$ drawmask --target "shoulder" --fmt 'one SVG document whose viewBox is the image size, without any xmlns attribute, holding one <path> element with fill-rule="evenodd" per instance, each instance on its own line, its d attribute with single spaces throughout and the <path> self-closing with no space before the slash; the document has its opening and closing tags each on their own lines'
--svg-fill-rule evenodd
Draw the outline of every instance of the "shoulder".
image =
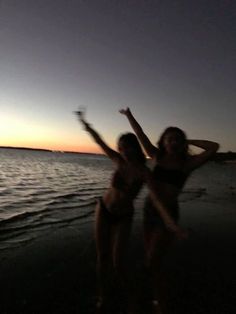
<svg viewBox="0 0 236 314">
<path fill-rule="evenodd" d="M 126 163 L 125 161 L 120 154 L 121 153 L 116 152 L 115 153 L 112 157 L 111 159 L 115 165 L 117 169 L 118 170 L 119 170 L 126 167 Z"/>
<path fill-rule="evenodd" d="M 158 163 L 159 161 L 163 159 L 164 156 L 163 155 L 159 148 L 158 148 L 154 146 L 153 153 L 153 155 L 151 157 L 152 160 L 154 160 L 154 162 Z"/>
</svg>

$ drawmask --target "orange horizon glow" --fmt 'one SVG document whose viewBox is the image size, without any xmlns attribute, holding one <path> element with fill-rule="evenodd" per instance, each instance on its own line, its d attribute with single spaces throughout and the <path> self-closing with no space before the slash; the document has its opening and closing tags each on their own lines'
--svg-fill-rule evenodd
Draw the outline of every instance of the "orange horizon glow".
<svg viewBox="0 0 236 314">
<path fill-rule="evenodd" d="M 51 144 L 31 143 L 24 141 L 16 141 L 18 142 L 11 141 L 10 143 L 5 141 L 1 141 L 0 146 L 3 147 L 25 148 L 34 149 L 42 149 L 54 151 L 71 152 L 80 153 L 99 154 L 103 154 L 103 152 L 98 148 L 87 145 L 82 146 L 74 145 L 63 145 Z"/>
<path fill-rule="evenodd" d="M 20 148 L 47 149 L 46 150 L 84 153 L 101 154 L 103 153 L 99 147 L 91 140 L 84 134 L 78 134 L 67 132 L 63 130 L 59 129 L 54 129 L 41 124 L 35 124 L 28 122 L 28 123 L 19 117 L 2 116 L 0 119 L 0 146 L 4 147 L 4 146 Z"/>
</svg>

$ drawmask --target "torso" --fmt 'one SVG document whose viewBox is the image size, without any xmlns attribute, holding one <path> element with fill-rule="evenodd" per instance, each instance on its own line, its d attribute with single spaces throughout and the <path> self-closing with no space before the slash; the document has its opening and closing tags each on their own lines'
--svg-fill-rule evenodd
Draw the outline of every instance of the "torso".
<svg viewBox="0 0 236 314">
<path fill-rule="evenodd" d="M 134 211 L 133 205 L 133 201 L 139 192 L 143 184 L 143 179 L 137 173 L 137 168 L 129 166 L 124 163 L 122 166 L 122 163 L 114 173 L 112 177 L 111 184 L 110 188 L 108 189 L 103 198 L 105 204 L 109 212 L 115 215 L 129 215 Z"/>
<path fill-rule="evenodd" d="M 166 209 L 174 220 L 177 222 L 179 217 L 179 212 L 178 197 L 181 192 L 185 182 L 189 174 L 185 170 L 185 163 L 179 161 L 166 158 L 156 158 L 153 160 L 154 164 L 152 173 L 156 183 L 156 187 L 158 191 L 158 197 L 166 207 Z M 166 228 L 164 223 L 162 219 L 154 205 L 150 196 L 148 196 L 145 201 L 144 208 L 144 224 L 150 228 L 150 230 L 160 228 Z"/>
<path fill-rule="evenodd" d="M 170 159 L 172 158 L 158 158 L 158 156 L 153 160 L 154 164 L 153 173 L 157 186 L 159 192 L 163 202 L 168 206 L 177 205 L 178 201 L 178 197 L 181 192 L 186 181 L 190 173 L 185 170 L 185 161 L 175 160 Z"/>
</svg>

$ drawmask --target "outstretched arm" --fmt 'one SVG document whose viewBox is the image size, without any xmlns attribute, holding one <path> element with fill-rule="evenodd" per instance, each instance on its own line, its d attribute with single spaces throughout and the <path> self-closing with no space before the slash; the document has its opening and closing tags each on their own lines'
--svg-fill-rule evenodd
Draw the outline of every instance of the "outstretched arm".
<svg viewBox="0 0 236 314">
<path fill-rule="evenodd" d="M 131 126 L 136 134 L 138 138 L 142 144 L 147 154 L 152 158 L 156 156 L 158 150 L 157 147 L 152 144 L 149 139 L 143 131 L 141 127 L 134 117 L 129 108 L 125 108 L 127 109 L 121 109 L 119 112 L 127 117 Z"/>
<path fill-rule="evenodd" d="M 119 162 L 121 158 L 120 159 L 120 154 L 112 149 L 105 143 L 101 137 L 91 126 L 85 119 L 84 114 L 82 111 L 77 111 L 76 114 L 77 115 L 80 122 L 84 127 L 85 130 L 90 134 L 93 139 L 101 148 L 109 158 L 116 162 Z"/>
<path fill-rule="evenodd" d="M 219 144 L 218 143 L 206 140 L 188 140 L 188 144 L 191 145 L 198 147 L 204 150 L 202 153 L 198 154 L 195 155 L 191 157 L 187 165 L 189 171 L 194 170 L 194 169 L 199 167 L 205 163 L 216 153 L 219 148 Z"/>
<path fill-rule="evenodd" d="M 149 170 L 145 170 L 145 180 L 149 189 L 150 195 L 152 199 L 153 203 L 155 207 L 162 219 L 165 225 L 168 230 L 175 233 L 178 238 L 187 238 L 188 234 L 187 231 L 183 230 L 174 220 L 168 212 L 167 208 L 166 207 L 160 199 L 158 195 L 158 191 L 155 182 L 152 177 L 150 170 L 148 169 Z"/>
</svg>

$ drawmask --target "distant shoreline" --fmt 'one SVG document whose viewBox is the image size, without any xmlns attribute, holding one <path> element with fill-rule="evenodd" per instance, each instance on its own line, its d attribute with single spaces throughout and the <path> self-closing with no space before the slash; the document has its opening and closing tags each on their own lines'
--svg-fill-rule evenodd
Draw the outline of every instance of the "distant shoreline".
<svg viewBox="0 0 236 314">
<path fill-rule="evenodd" d="M 44 149 L 36 148 L 20 147 L 4 146 L 0 146 L 0 149 L 17 149 L 22 150 L 39 151 L 50 152 L 67 153 L 74 154 L 91 155 L 106 156 L 103 154 L 96 153 L 82 152 L 66 151 L 56 150 Z M 219 162 L 230 161 L 236 161 L 236 152 L 218 152 L 220 153 L 216 153 L 215 158 L 214 156 L 213 161 Z"/>
<path fill-rule="evenodd" d="M 236 161 L 236 152 L 220 152 L 216 153 L 213 159 L 214 161 L 219 162 L 232 161 L 230 162 L 235 161 Z"/>
<path fill-rule="evenodd" d="M 103 154 L 96 153 L 82 152 L 67 151 L 57 150 L 43 149 L 39 148 L 35 148 L 21 147 L 4 146 L 0 146 L 0 149 L 15 149 L 22 150 L 37 151 L 50 152 L 65 153 L 76 154 L 91 155 L 106 156 Z"/>
</svg>

